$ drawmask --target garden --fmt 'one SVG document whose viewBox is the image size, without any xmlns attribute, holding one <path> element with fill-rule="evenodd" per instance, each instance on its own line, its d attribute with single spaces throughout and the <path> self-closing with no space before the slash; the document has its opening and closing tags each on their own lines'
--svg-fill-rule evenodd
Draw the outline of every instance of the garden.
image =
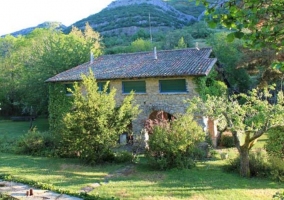
<svg viewBox="0 0 284 200">
<path fill-rule="evenodd" d="M 75 82 L 73 94 L 73 104 L 77 109 L 66 112 L 62 119 L 63 125 L 58 122 L 55 135 L 49 127 L 50 118 L 36 118 L 31 129 L 28 122 L 14 122 L 2 119 L 0 123 L 1 134 L 0 139 L 1 152 L 0 175 L 3 180 L 18 182 L 44 189 L 80 197 L 84 199 L 226 199 L 262 199 L 283 198 L 283 169 L 282 150 L 276 149 L 283 144 L 282 128 L 271 129 L 257 137 L 260 141 L 254 145 L 256 141 L 251 139 L 256 134 L 244 134 L 248 142 L 249 160 L 249 174 L 242 174 L 241 155 L 234 134 L 235 128 L 230 136 L 221 137 L 222 147 L 215 149 L 209 148 L 209 152 L 204 152 L 197 147 L 199 143 L 206 140 L 210 148 L 210 140 L 205 138 L 201 128 L 190 113 L 202 103 L 208 116 L 213 117 L 217 115 L 210 115 L 207 102 L 214 103 L 216 109 L 214 114 L 218 113 L 217 105 L 225 106 L 217 98 L 205 101 L 198 99 L 192 99 L 192 106 L 189 112 L 172 121 L 162 119 L 150 122 L 146 127 L 147 131 L 152 133 L 148 142 L 148 149 L 142 152 L 116 151 L 118 134 L 126 130 L 127 126 L 120 126 L 127 124 L 140 110 L 131 104 L 134 94 L 130 94 L 120 107 L 116 107 L 114 101 L 114 91 L 107 92 L 107 85 L 102 93 L 92 88 L 96 85 L 96 81 L 92 75 L 83 77 L 82 85 L 87 89 L 87 96 L 82 96 L 80 86 Z M 277 118 L 278 114 L 275 109 L 282 111 L 277 105 L 272 105 L 257 103 L 255 107 L 251 106 L 246 108 L 251 114 L 252 118 L 245 117 L 246 127 L 252 125 L 251 121 L 258 122 L 259 126 L 253 124 L 253 128 L 262 130 L 263 120 L 267 119 L 263 113 L 271 111 L 269 120 Z M 260 93 L 252 93 L 243 96 L 248 102 L 257 101 L 256 97 Z M 243 113 L 243 110 L 238 110 L 234 106 L 234 112 L 226 112 L 228 117 L 236 112 Z M 97 115 L 93 119 L 98 121 L 95 123 L 89 123 L 90 115 Z M 231 139 L 236 147 L 224 148 L 232 144 Z M 239 109 L 249 104 L 243 103 Z M 241 119 L 237 117 L 240 128 Z M 99 113 L 99 108 L 105 111 Z M 110 118 L 112 123 L 110 128 L 109 123 Z M 234 128 L 234 123 L 229 126 Z"/>
</svg>

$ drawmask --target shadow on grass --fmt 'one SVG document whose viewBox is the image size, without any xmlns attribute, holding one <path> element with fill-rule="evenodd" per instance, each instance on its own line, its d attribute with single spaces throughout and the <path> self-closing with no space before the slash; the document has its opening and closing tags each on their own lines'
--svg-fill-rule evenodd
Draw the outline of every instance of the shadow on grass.
<svg viewBox="0 0 284 200">
<path fill-rule="evenodd" d="M 7 174 L 27 180 L 31 180 L 51 184 L 55 187 L 77 192 L 83 187 L 95 183 L 100 183 L 102 186 L 96 189 L 89 194 L 100 194 L 104 196 L 112 196 L 124 199 L 162 199 L 166 198 L 177 199 L 251 199 L 271 199 L 273 194 L 278 190 L 283 190 L 284 184 L 276 183 L 266 179 L 259 179 L 255 178 L 249 179 L 243 178 L 236 174 L 224 173 L 221 168 L 225 161 L 217 160 L 203 162 L 199 162 L 196 168 L 185 170 L 181 170 L 175 169 L 167 171 L 158 171 L 152 170 L 143 162 L 131 165 L 131 173 L 118 173 L 121 169 L 125 169 L 126 165 L 119 164 L 109 165 L 87 166 L 76 159 L 63 159 L 34 157 L 10 154 L 0 154 L 0 174 Z M 269 193 L 257 194 L 267 190 Z M 105 183 L 106 176 L 108 181 Z"/>
</svg>

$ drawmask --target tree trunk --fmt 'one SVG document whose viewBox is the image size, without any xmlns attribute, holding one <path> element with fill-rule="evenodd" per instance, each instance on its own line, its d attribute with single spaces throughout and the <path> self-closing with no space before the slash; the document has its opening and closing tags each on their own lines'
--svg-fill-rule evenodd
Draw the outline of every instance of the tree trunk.
<svg viewBox="0 0 284 200">
<path fill-rule="evenodd" d="M 242 146 L 240 149 L 240 175 L 244 177 L 250 177 L 250 173 L 249 158 L 249 149 L 246 147 Z"/>
</svg>

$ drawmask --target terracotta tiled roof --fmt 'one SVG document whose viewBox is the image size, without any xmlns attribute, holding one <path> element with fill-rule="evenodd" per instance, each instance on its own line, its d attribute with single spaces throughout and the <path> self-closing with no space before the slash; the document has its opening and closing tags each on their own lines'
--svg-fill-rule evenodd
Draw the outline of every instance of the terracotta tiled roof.
<svg viewBox="0 0 284 200">
<path fill-rule="evenodd" d="M 202 48 L 199 50 L 192 48 L 187 49 L 159 51 L 157 51 L 157 59 L 154 58 L 154 52 L 145 52 L 124 54 L 106 55 L 101 56 L 94 60 L 93 63 L 88 62 L 63 72 L 47 80 L 46 82 L 55 82 L 74 81 L 81 80 L 81 74 L 88 74 L 90 69 L 93 71 L 97 80 L 126 79 L 137 78 L 160 77 L 190 76 L 198 76 L 207 75 L 216 62 L 216 58 L 208 58 L 211 52 L 211 48 Z"/>
</svg>

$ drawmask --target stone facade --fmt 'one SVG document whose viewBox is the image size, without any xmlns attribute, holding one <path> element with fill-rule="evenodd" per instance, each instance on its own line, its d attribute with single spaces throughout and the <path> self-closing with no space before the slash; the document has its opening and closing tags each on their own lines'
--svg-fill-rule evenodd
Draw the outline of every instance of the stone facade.
<svg viewBox="0 0 284 200">
<path fill-rule="evenodd" d="M 185 113 L 187 108 L 185 100 L 191 98 L 198 94 L 195 90 L 195 85 L 192 77 L 177 77 L 173 78 L 166 78 L 166 80 L 173 79 L 186 79 L 187 92 L 175 93 L 160 93 L 159 84 L 159 80 L 165 80 L 165 78 L 156 78 L 138 79 L 141 80 L 145 80 L 146 84 L 146 93 L 140 94 L 135 94 L 135 101 L 140 107 L 142 111 L 139 115 L 136 120 L 133 121 L 132 125 L 134 133 L 139 133 L 142 129 L 144 125 L 146 119 L 148 119 L 151 113 L 155 111 L 159 111 L 161 110 L 166 112 L 174 116 L 180 113 Z M 116 88 L 117 92 L 116 93 L 116 100 L 119 105 L 127 94 L 123 94 L 122 87 L 122 80 L 110 80 L 110 87 Z"/>
</svg>

